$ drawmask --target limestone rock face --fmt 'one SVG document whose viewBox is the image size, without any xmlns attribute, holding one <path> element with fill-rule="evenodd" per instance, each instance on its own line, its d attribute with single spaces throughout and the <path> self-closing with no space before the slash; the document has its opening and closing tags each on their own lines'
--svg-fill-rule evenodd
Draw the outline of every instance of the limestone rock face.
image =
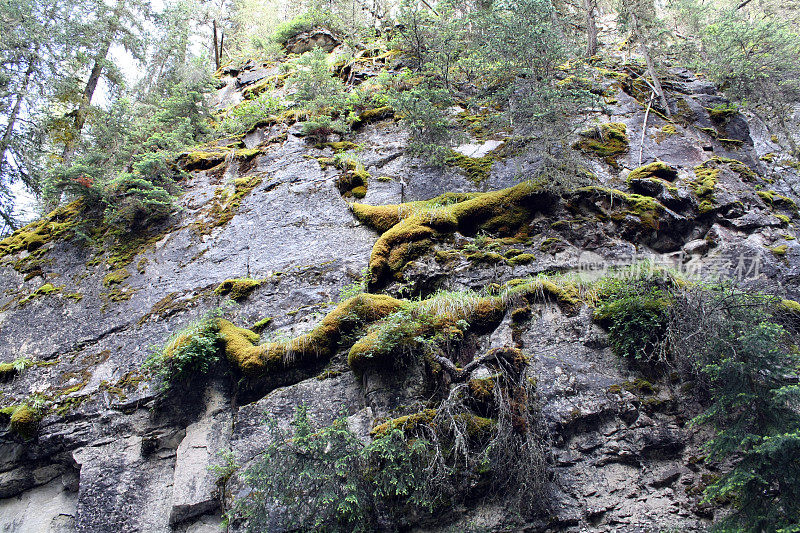
<svg viewBox="0 0 800 533">
<path fill-rule="evenodd" d="M 345 415 L 352 430 L 365 441 L 376 420 L 404 414 L 401 409 L 424 397 L 419 375 L 354 374 L 348 367 L 346 350 L 309 366 L 247 380 L 226 360 L 165 396 L 141 369 L 146 358 L 173 334 L 214 309 L 242 328 L 271 317 L 262 339 L 291 338 L 315 328 L 366 269 L 379 234 L 358 220 L 338 185 L 341 171 L 323 162 L 334 155 L 332 147 L 308 143 L 295 125 L 261 125 L 243 137 L 242 147 L 259 150 L 252 158 L 237 157 L 232 146 L 220 142 L 220 163 L 191 173 L 180 201 L 180 214 L 127 247 L 111 241 L 93 249 L 76 239 L 53 239 L 36 252 L 19 251 L 0 257 L 0 363 L 25 356 L 39 363 L 0 384 L 0 408 L 41 398 L 50 405 L 31 440 L 4 429 L 0 437 L 0 530 L 12 532 L 216 532 L 232 499 L 247 490 L 239 475 L 270 442 L 263 418 L 269 416 L 286 429 L 300 404 L 321 424 Z M 625 124 L 630 147 L 612 164 L 589 153 L 580 156 L 594 177 L 591 185 L 547 201 L 527 220 L 527 240 L 474 253 L 486 238 L 467 231 L 438 235 L 428 250 L 408 259 L 378 290 L 396 297 L 427 296 L 438 290 L 481 289 L 533 274 L 581 270 L 590 273 L 648 258 L 694 273 L 738 277 L 745 286 L 775 290 L 797 300 L 799 248 L 795 239 L 797 171 L 760 158 L 769 144 L 761 127 L 754 139 L 743 116 L 735 115 L 723 123 L 712 121 L 707 110 L 723 101 L 711 83 L 678 69 L 664 83 L 684 122 L 669 123 L 652 112 L 644 127 L 645 108 L 629 87 L 609 82 L 613 97 L 597 121 Z M 498 326 L 469 340 L 474 353 L 500 347 L 517 347 L 529 358 L 553 455 L 550 517 L 527 526 L 532 531 L 596 531 L 703 530 L 717 511 L 699 502 L 710 471 L 700 458 L 706 435 L 686 424 L 698 409 L 674 388 L 642 385 L 638 374 L 614 356 L 588 308 L 566 310 L 553 301 L 532 305 L 523 321 L 512 318 L 510 308 Z M 447 192 L 485 192 L 513 186 L 538 173 L 542 155 L 513 151 L 494 162 L 484 180 L 474 181 L 458 166 L 431 167 L 404 152 L 408 136 L 400 122 L 385 118 L 364 124 L 351 139 L 362 146 L 359 156 L 368 174 L 364 204 L 383 205 L 429 199 Z M 440 526 L 427 525 L 419 531 L 453 531 L 477 526 L 500 531 L 512 522 L 502 505 L 486 503 L 459 510 Z M 240 102 L 244 90 L 275 74 L 268 66 L 253 64 L 223 71 L 218 106 Z M 234 307 L 213 290 L 226 279 L 247 277 L 262 281 Z M 333 35 L 321 30 L 299 35 L 286 48 L 296 54 L 320 45 L 328 51 L 339 44 Z M 658 161 L 670 166 L 669 180 L 639 172 L 626 182 L 631 170 Z M 473 140 L 461 152 L 480 158 L 502 147 Z M 210 466 L 223 464 L 231 456 L 240 469 L 223 478 Z M 48 282 L 59 290 L 36 293 Z M 124 268 L 125 276 L 106 277 Z"/>
</svg>

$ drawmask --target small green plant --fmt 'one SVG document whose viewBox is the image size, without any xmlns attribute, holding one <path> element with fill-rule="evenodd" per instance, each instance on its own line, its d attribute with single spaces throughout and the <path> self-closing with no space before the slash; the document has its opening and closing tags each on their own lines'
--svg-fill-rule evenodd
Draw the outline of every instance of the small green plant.
<svg viewBox="0 0 800 533">
<path fill-rule="evenodd" d="M 595 310 L 594 317 L 608 327 L 610 345 L 617 356 L 634 361 L 657 361 L 660 357 L 659 350 L 665 331 L 669 315 L 670 297 L 667 291 L 652 280 L 647 278 L 631 279 L 608 279 L 601 290 L 603 297 L 601 304 Z"/>
<path fill-rule="evenodd" d="M 22 356 L 8 363 L 0 363 L 0 380 L 8 377 L 17 375 L 26 369 L 35 365 L 35 363 L 29 358 Z"/>
<path fill-rule="evenodd" d="M 362 293 L 366 292 L 367 279 L 368 275 L 368 267 L 364 267 L 361 271 L 359 277 L 352 282 L 344 286 L 340 291 L 339 298 L 339 302 L 342 302 L 350 298 L 357 296 Z"/>
<path fill-rule="evenodd" d="M 185 381 L 194 375 L 207 373 L 220 357 L 218 316 L 220 311 L 216 310 L 195 321 L 179 332 L 170 337 L 163 347 L 155 350 L 144 364 L 144 369 L 158 380 L 163 390 L 167 390 L 176 384 Z"/>
<path fill-rule="evenodd" d="M 262 121 L 281 112 L 285 107 L 278 98 L 272 95 L 271 91 L 265 91 L 255 98 L 243 102 L 232 108 L 218 126 L 218 130 L 223 133 L 229 135 L 233 135 L 245 133 L 251 130 Z"/>
<path fill-rule="evenodd" d="M 217 464 L 211 465 L 208 468 L 217 478 L 216 484 L 222 488 L 239 469 L 240 465 L 237 463 L 235 453 L 231 450 L 217 452 L 219 462 Z"/>
</svg>

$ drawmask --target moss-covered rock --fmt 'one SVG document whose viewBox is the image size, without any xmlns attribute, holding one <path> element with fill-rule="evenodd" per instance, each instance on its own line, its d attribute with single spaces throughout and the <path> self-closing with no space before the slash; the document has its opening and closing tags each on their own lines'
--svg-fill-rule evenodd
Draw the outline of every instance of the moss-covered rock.
<svg viewBox="0 0 800 533">
<path fill-rule="evenodd" d="M 222 187 L 216 190 L 214 196 L 210 202 L 206 216 L 206 220 L 195 223 L 194 226 L 201 235 L 209 235 L 215 228 L 224 226 L 233 219 L 238 210 L 243 199 L 249 195 L 256 187 L 262 183 L 263 179 L 263 175 L 257 174 L 249 177 L 237 178 L 233 180 L 233 193 L 231 194 L 228 188 Z"/>
<path fill-rule="evenodd" d="M 257 345 L 258 335 L 249 330 L 237 327 L 225 320 L 219 320 L 219 334 L 228 359 L 247 375 L 256 376 L 279 370 L 306 365 L 330 358 L 337 349 L 342 338 L 355 329 L 385 317 L 399 309 L 403 305 L 401 301 L 384 295 L 361 294 L 343 302 L 323 319 L 322 323 L 311 331 L 294 339 Z"/>
<path fill-rule="evenodd" d="M 214 293 L 221 296 L 228 295 L 232 300 L 239 301 L 245 299 L 250 293 L 262 284 L 264 280 L 260 279 L 243 278 L 227 279 L 221 283 L 215 288 Z"/>
<path fill-rule="evenodd" d="M 388 106 L 384 106 L 378 108 L 370 109 L 360 112 L 351 125 L 352 129 L 357 129 L 367 124 L 392 117 L 394 114 L 394 110 Z"/>
<path fill-rule="evenodd" d="M 798 206 L 792 199 L 773 191 L 755 191 L 761 199 L 771 207 L 785 209 L 797 213 L 798 211 Z"/>
<path fill-rule="evenodd" d="M 103 280 L 103 285 L 107 287 L 114 285 L 123 283 L 131 275 L 126 268 L 122 268 L 111 272 L 106 275 Z"/>
<path fill-rule="evenodd" d="M 525 182 L 511 188 L 485 193 L 449 193 L 430 200 L 394 205 L 373 206 L 364 204 L 352 204 L 352 209 L 357 218 L 382 234 L 373 247 L 370 259 L 370 286 L 375 287 L 400 272 L 406 263 L 428 250 L 437 236 L 458 231 L 463 234 L 475 234 L 478 230 L 505 235 L 512 235 L 528 222 L 536 211 L 547 207 L 555 200 L 538 185 L 529 182 Z"/>
<path fill-rule="evenodd" d="M 629 184 L 634 180 L 656 178 L 658 178 L 669 181 L 674 181 L 678 175 L 677 171 L 667 164 L 661 161 L 657 161 L 635 169 L 630 172 L 627 178 Z"/>
<path fill-rule="evenodd" d="M 22 404 L 14 409 L 9 421 L 9 429 L 13 432 L 26 439 L 31 439 L 36 435 L 39 423 L 42 417 L 41 413 L 37 410 L 25 404 Z"/>
<path fill-rule="evenodd" d="M 223 163 L 227 157 L 229 151 L 205 151 L 199 150 L 181 154 L 178 159 L 178 164 L 185 170 L 189 171 L 208 170 L 217 166 Z"/>
<path fill-rule="evenodd" d="M 20 305 L 23 305 L 39 297 L 61 292 L 64 287 L 62 286 L 55 286 L 50 283 L 46 283 L 40 287 L 24 298 L 19 301 Z"/>
<path fill-rule="evenodd" d="M 598 186 L 590 186 L 576 190 L 577 194 L 587 194 L 591 196 L 602 196 L 610 199 L 610 203 L 612 206 L 614 201 L 621 201 L 625 207 L 620 214 L 621 216 L 628 215 L 634 216 L 638 218 L 643 226 L 656 230 L 660 228 L 660 218 L 665 210 L 664 206 L 657 200 L 650 197 L 637 194 L 630 194 L 614 189 Z M 613 214 L 611 218 L 616 218 Z"/>
<path fill-rule="evenodd" d="M 615 168 L 618 168 L 617 157 L 627 152 L 629 147 L 629 140 L 627 134 L 627 129 L 625 123 L 604 123 L 598 127 L 585 130 L 580 133 L 581 139 L 576 143 L 575 147 L 587 153 L 591 153 L 600 156 L 610 165 Z"/>
<path fill-rule="evenodd" d="M 437 410 L 433 409 L 426 409 L 420 412 L 402 416 L 378 425 L 373 428 L 370 433 L 374 437 L 380 437 L 385 435 L 395 429 L 402 429 L 406 434 L 411 435 L 418 431 L 421 425 L 431 425 L 437 414 Z"/>
<path fill-rule="evenodd" d="M 27 225 L 15 231 L 0 242 L 0 257 L 21 251 L 35 252 L 52 240 L 69 234 L 78 222 L 83 208 L 83 203 L 79 200 L 57 209 L 40 220 Z"/>
<path fill-rule="evenodd" d="M 451 150 L 450 154 L 444 161 L 448 165 L 457 167 L 463 170 L 469 180 L 476 184 L 480 184 L 486 180 L 489 176 L 493 165 L 497 158 L 495 155 L 491 154 L 476 158 L 467 156 L 455 151 Z"/>
</svg>

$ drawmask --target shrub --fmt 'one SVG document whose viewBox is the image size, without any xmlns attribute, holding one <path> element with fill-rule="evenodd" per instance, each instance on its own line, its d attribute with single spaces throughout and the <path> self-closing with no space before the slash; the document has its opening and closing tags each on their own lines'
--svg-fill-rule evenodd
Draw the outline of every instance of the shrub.
<svg viewBox="0 0 800 533">
<path fill-rule="evenodd" d="M 279 44 L 284 44 L 291 39 L 301 33 L 306 32 L 318 27 L 324 27 L 334 31 L 336 30 L 332 15 L 326 12 L 311 9 L 277 26 L 271 38 Z"/>
<path fill-rule="evenodd" d="M 603 299 L 594 312 L 594 317 L 607 326 L 610 344 L 615 354 L 624 359 L 647 362 L 662 359 L 661 349 L 669 314 L 670 296 L 666 288 L 657 284 L 654 279 L 642 278 L 632 280 L 623 278 L 607 280 L 601 290 Z"/>
<path fill-rule="evenodd" d="M 219 131 L 228 135 L 234 135 L 248 132 L 270 116 L 274 116 L 284 109 L 284 107 L 280 100 L 272 95 L 269 91 L 265 91 L 255 98 L 246 100 L 232 108 L 227 114 L 218 127 Z"/>
<path fill-rule="evenodd" d="M 296 103 L 314 115 L 337 113 L 341 111 L 346 100 L 343 82 L 339 78 L 334 76 L 328 63 L 328 55 L 322 48 L 317 48 L 303 54 L 295 62 L 297 69 L 287 80 L 287 84 L 295 90 L 294 96 Z"/>
<path fill-rule="evenodd" d="M 314 428 L 304 405 L 295 412 L 293 436 L 279 426 L 275 420 L 267 420 L 272 442 L 243 476 L 250 489 L 245 497 L 236 502 L 232 515 L 246 520 L 249 531 L 285 530 L 346 531 L 395 530 L 409 528 L 418 520 L 438 510 L 466 500 L 484 489 L 514 510 L 524 512 L 542 508 L 547 480 L 546 439 L 538 421 L 531 381 L 524 376 L 525 359 L 517 349 L 501 348 L 509 358 L 493 353 L 484 361 L 496 371 L 489 392 L 480 399 L 480 412 L 475 411 L 475 398 L 466 382 L 457 383 L 434 409 L 427 409 L 391 420 L 372 429 L 372 441 L 365 445 L 349 430 L 344 417 L 323 428 Z M 406 331 L 398 331 L 401 341 Z"/>
<path fill-rule="evenodd" d="M 195 321 L 179 332 L 173 335 L 162 348 L 155 350 L 145 363 L 143 368 L 160 382 L 162 390 L 166 390 L 177 384 L 187 380 L 194 375 L 207 373 L 220 358 L 219 329 L 217 318 L 218 312 L 213 311 L 200 319 Z"/>
<path fill-rule="evenodd" d="M 696 381 L 708 407 L 693 423 L 710 425 L 717 433 L 707 445 L 713 459 L 734 461 L 734 466 L 706 489 L 706 501 L 733 501 L 733 511 L 715 526 L 722 531 L 793 531 L 800 523 L 800 472 L 797 468 L 797 458 L 800 451 L 800 388 L 789 376 L 796 376 L 800 367 L 800 357 L 791 331 L 782 325 L 775 315 L 778 299 L 758 294 L 749 294 L 728 286 L 689 288 L 681 293 L 669 325 L 669 340 L 674 356 Z"/>
<path fill-rule="evenodd" d="M 363 472 L 362 459 L 363 446 L 347 427 L 345 419 L 339 419 L 330 426 L 317 430 L 312 427 L 305 405 L 297 409 L 292 425 L 295 433 L 291 436 L 273 420 L 267 420 L 272 442 L 263 452 L 259 460 L 244 473 L 244 481 L 254 488 L 250 494 L 236 503 L 232 513 L 247 520 L 247 530 L 255 532 L 275 530 L 356 531 L 368 531 L 372 518 L 367 511 L 369 494 L 365 480 L 358 473 Z"/>
<path fill-rule="evenodd" d="M 387 92 L 387 99 L 389 104 L 402 119 L 410 134 L 408 145 L 408 151 L 412 154 L 426 158 L 431 163 L 441 165 L 451 153 L 449 147 L 454 141 L 453 125 L 447 114 L 446 108 L 453 103 L 449 93 L 445 90 L 424 82 L 409 88 L 395 88 L 399 83 L 394 83 Z"/>
</svg>

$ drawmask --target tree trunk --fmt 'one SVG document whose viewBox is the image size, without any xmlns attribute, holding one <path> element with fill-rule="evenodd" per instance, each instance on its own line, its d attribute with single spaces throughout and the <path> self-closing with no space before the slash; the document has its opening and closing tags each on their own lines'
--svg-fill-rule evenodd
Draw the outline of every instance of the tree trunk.
<svg viewBox="0 0 800 533">
<path fill-rule="evenodd" d="M 124 7 L 125 0 L 118 0 L 108 26 L 106 35 L 101 47 L 94 59 L 93 67 L 83 92 L 79 106 L 74 115 L 72 135 L 68 137 L 62 155 L 62 164 L 68 166 L 73 159 L 79 138 L 86 121 L 92 99 L 103 71 L 105 62 L 118 30 L 119 18 Z"/>
<path fill-rule="evenodd" d="M 671 111 L 667 100 L 655 70 L 654 64 L 645 40 L 640 30 L 637 17 L 635 12 L 631 12 L 631 20 L 633 32 L 636 39 L 639 43 L 640 50 L 646 62 L 648 74 L 650 75 L 656 93 L 659 98 L 667 116 L 671 116 Z"/>
<path fill-rule="evenodd" d="M 593 57 L 597 52 L 598 47 L 596 19 L 595 14 L 597 6 L 597 0 L 584 0 L 586 12 L 587 40 L 587 44 L 586 57 Z"/>
<path fill-rule="evenodd" d="M 36 64 L 36 58 L 30 60 L 28 66 L 24 75 L 23 84 L 17 95 L 17 99 L 7 121 L 6 129 L 0 142 L 0 176 L 3 176 L 3 169 L 6 158 L 6 153 L 10 146 L 14 128 L 21 109 L 22 102 L 27 94 L 27 89 L 31 76 L 35 70 Z"/>
<path fill-rule="evenodd" d="M 213 35 L 213 44 L 215 65 L 215 69 L 219 70 L 220 64 L 220 57 L 218 43 L 218 35 L 216 19 L 212 21 Z"/>
</svg>

